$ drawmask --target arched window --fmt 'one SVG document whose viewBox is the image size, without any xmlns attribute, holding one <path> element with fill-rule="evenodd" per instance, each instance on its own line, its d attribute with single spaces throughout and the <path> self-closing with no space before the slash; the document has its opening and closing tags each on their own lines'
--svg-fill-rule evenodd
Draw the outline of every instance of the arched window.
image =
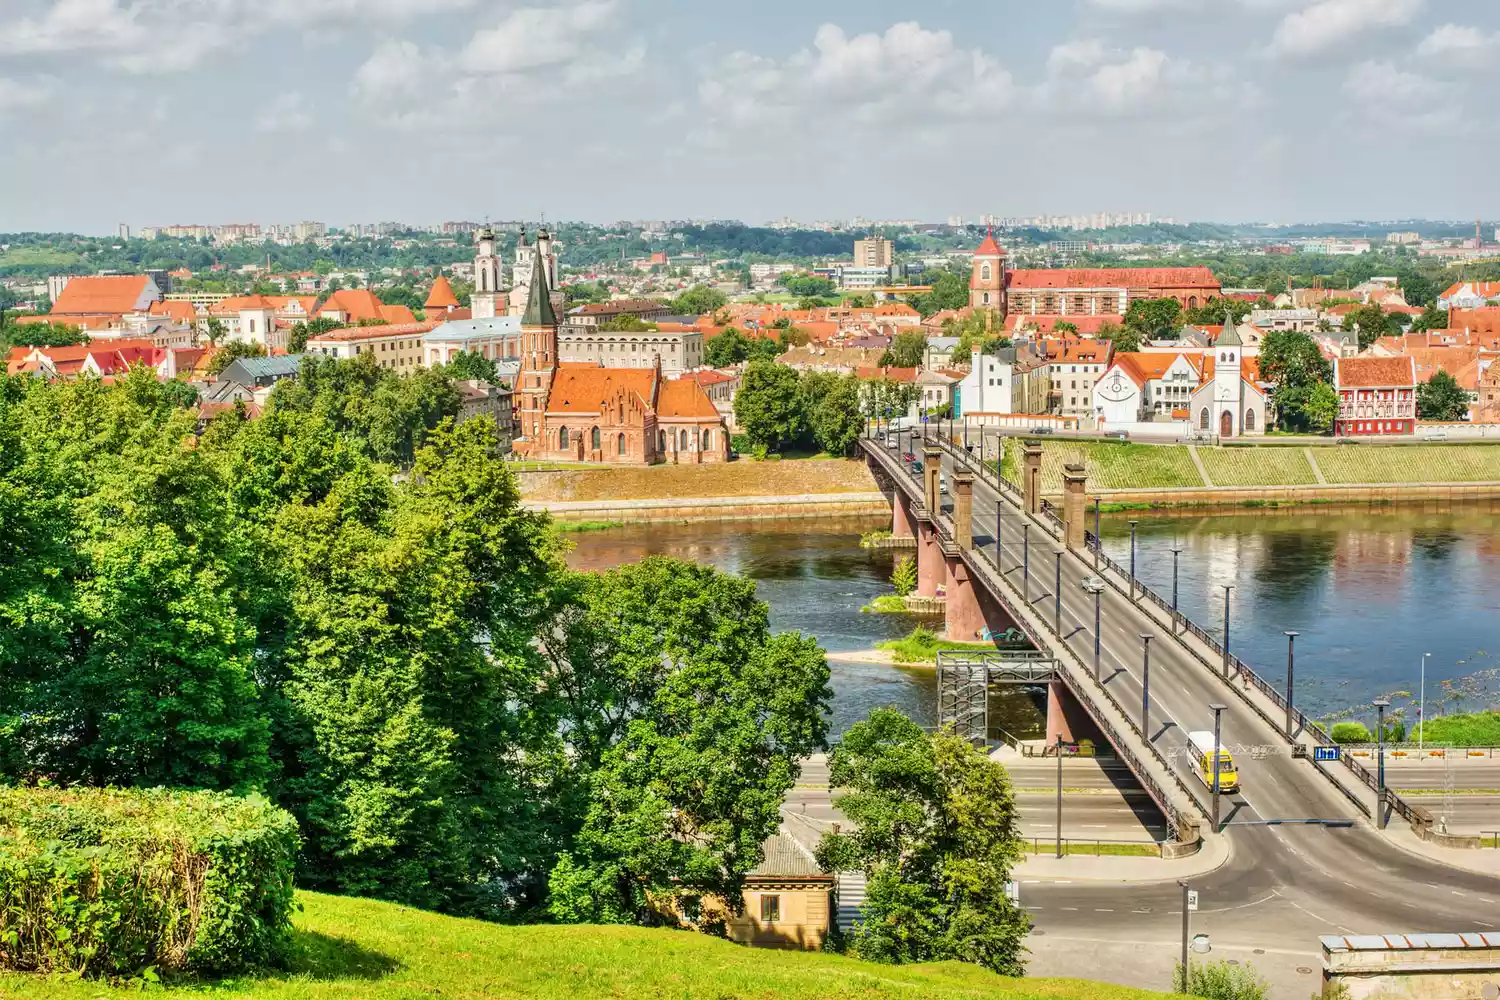
<svg viewBox="0 0 1500 1000">
<path fill-rule="evenodd" d="M 704 430 L 702 433 L 702 450 L 706 452 L 712 449 L 712 430 Z"/>
<path fill-rule="evenodd" d="M 562 427 L 559 432 L 559 447 L 562 449 L 567 449 L 569 442 L 569 436 L 567 427 Z"/>
<path fill-rule="evenodd" d="M 1255 431 L 1255 414 L 1253 409 L 1246 409 L 1244 420 L 1243 426 L 1246 433 Z"/>
<path fill-rule="evenodd" d="M 627 449 L 626 436 L 622 433 L 618 435 L 617 442 L 617 454 L 622 457 L 627 454 Z"/>
<path fill-rule="evenodd" d="M 990 293 L 986 291 L 982 296 L 982 302 L 986 305 L 990 303 Z"/>
<path fill-rule="evenodd" d="M 1210 424 L 1210 416 L 1208 408 L 1202 408 L 1200 416 L 1200 430 L 1206 431 L 1209 430 Z"/>
<path fill-rule="evenodd" d="M 1190 296 L 1188 302 L 1189 308 L 1196 308 L 1198 304 L 1197 296 Z"/>
<path fill-rule="evenodd" d="M 601 448 L 601 434 L 598 427 L 594 427 L 591 432 L 591 448 L 597 450 Z"/>
<path fill-rule="evenodd" d="M 679 451 L 684 452 L 689 451 L 689 444 L 688 433 L 686 429 L 684 429 L 679 432 Z"/>
<path fill-rule="evenodd" d="M 984 263 L 981 268 L 981 280 L 987 282 L 992 279 L 992 266 L 988 263 Z"/>
<path fill-rule="evenodd" d="M 665 432 L 664 430 L 658 430 L 658 452 L 665 453 L 667 449 L 667 444 Z"/>
</svg>

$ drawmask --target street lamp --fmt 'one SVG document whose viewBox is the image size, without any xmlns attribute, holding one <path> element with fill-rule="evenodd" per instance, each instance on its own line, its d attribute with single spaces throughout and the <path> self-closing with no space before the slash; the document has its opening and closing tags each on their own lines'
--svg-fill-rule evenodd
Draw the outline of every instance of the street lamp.
<svg viewBox="0 0 1500 1000">
<path fill-rule="evenodd" d="M 1223 651 L 1223 672 L 1225 679 L 1229 679 L 1230 673 L 1229 667 L 1230 649 L 1230 592 L 1233 585 L 1222 585 L 1224 592 L 1224 618 L 1223 641 L 1222 647 Z"/>
<path fill-rule="evenodd" d="M 1101 505 L 1101 497 L 1095 496 L 1094 527 L 1094 538 L 1095 542 L 1094 551 L 1094 565 L 1097 571 L 1099 566 L 1100 554 L 1102 547 L 1101 525 L 1100 521 Z"/>
<path fill-rule="evenodd" d="M 1056 857 L 1060 860 L 1063 856 L 1062 831 L 1063 770 L 1063 754 L 1062 749 L 1064 744 L 1062 734 L 1058 733 L 1056 737 L 1055 749 L 1057 761 L 1056 796 Z"/>
<path fill-rule="evenodd" d="M 1418 729 L 1419 741 L 1419 751 L 1423 748 L 1425 741 L 1425 668 L 1427 660 L 1433 654 L 1429 652 L 1422 655 L 1421 666 L 1419 704 L 1419 725 Z"/>
<path fill-rule="evenodd" d="M 1216 703 L 1209 706 L 1214 714 L 1214 748 L 1212 782 L 1212 827 L 1216 833 L 1220 831 L 1220 758 L 1221 736 L 1221 714 L 1228 709 L 1226 705 Z"/>
<path fill-rule="evenodd" d="M 1066 550 L 1061 546 L 1055 546 L 1054 550 L 1056 571 L 1055 576 L 1054 594 L 1055 614 L 1055 630 L 1061 637 L 1061 560 Z"/>
<path fill-rule="evenodd" d="M 1178 610 L 1178 575 L 1179 557 L 1183 549 L 1175 543 L 1171 550 L 1173 558 L 1172 594 L 1171 609 L 1175 617 Z"/>
<path fill-rule="evenodd" d="M 1101 595 L 1105 588 L 1104 581 L 1095 576 L 1088 578 L 1081 582 L 1082 588 L 1093 594 L 1095 607 L 1094 624 L 1094 675 L 1097 682 L 1100 678 L 1101 646 L 1102 642 L 1101 617 Z"/>
<path fill-rule="evenodd" d="M 1189 994 L 1188 947 L 1190 930 L 1189 887 L 1187 882 L 1179 880 L 1178 884 L 1182 891 L 1182 926 L 1181 961 L 1183 984 L 1181 993 Z"/>
<path fill-rule="evenodd" d="M 1030 523 L 1029 519 L 1023 522 L 1023 600 L 1029 604 L 1029 535 Z"/>
<path fill-rule="evenodd" d="M 1377 830 L 1384 831 L 1386 824 L 1386 796 L 1384 746 L 1384 718 L 1385 710 L 1390 704 L 1389 699 L 1379 698 L 1372 703 L 1377 710 L 1377 740 L 1378 752 L 1377 775 Z"/>
<path fill-rule="evenodd" d="M 1143 668 L 1142 680 L 1143 696 L 1141 729 L 1143 737 L 1150 741 L 1149 728 L 1149 644 L 1153 637 L 1152 634 L 1141 633 L 1140 637 L 1143 643 Z"/>
<path fill-rule="evenodd" d="M 1288 639 L 1286 691 L 1286 713 L 1285 732 L 1288 739 L 1292 739 L 1293 713 L 1294 645 L 1295 638 L 1301 633 L 1295 631 L 1285 631 L 1284 634 Z"/>
<path fill-rule="evenodd" d="M 1128 523 L 1131 529 L 1130 548 L 1130 597 L 1133 602 L 1136 595 L 1136 532 L 1139 521 L 1131 519 Z"/>
</svg>

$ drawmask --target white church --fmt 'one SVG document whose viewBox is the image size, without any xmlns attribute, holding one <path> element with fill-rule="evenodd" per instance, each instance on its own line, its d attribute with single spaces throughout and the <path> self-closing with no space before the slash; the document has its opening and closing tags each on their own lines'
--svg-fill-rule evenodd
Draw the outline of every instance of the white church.
<svg viewBox="0 0 1500 1000">
<path fill-rule="evenodd" d="M 1194 435 L 1228 439 L 1265 434 L 1267 420 L 1269 388 L 1261 381 L 1258 358 L 1245 356 L 1245 341 L 1236 325 L 1227 325 L 1213 347 L 1199 351 L 1154 351 L 1117 354 L 1108 369 L 1097 379 L 1093 391 L 1093 410 L 1098 430 L 1158 430 L 1173 422 L 1189 424 Z"/>
</svg>

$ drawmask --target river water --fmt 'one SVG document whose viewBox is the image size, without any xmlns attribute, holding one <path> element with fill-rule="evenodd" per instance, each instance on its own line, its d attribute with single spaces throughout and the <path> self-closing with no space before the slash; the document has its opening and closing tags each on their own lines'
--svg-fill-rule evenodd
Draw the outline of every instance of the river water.
<svg viewBox="0 0 1500 1000">
<path fill-rule="evenodd" d="M 1231 648 L 1276 685 L 1285 682 L 1286 630 L 1296 630 L 1296 702 L 1313 716 L 1350 711 L 1364 719 L 1370 700 L 1384 694 L 1413 721 L 1422 653 L 1432 653 L 1426 664 L 1428 716 L 1486 707 L 1497 702 L 1496 668 L 1500 666 L 1500 529 L 1488 513 L 1462 508 L 1438 514 L 1392 507 L 1326 508 L 1208 515 L 1149 512 L 1104 517 L 1105 550 L 1124 567 L 1130 564 L 1130 517 L 1136 517 L 1136 558 L 1139 577 L 1170 600 L 1173 547 L 1180 547 L 1178 579 L 1179 607 L 1215 635 L 1222 630 L 1223 584 L 1232 584 L 1230 615 Z M 893 552 L 862 550 L 860 532 L 889 526 L 884 519 L 789 519 L 777 521 L 652 524 L 570 536 L 576 546 L 568 562 L 577 569 L 600 569 L 657 554 L 695 561 L 752 578 L 771 610 L 772 628 L 812 634 L 830 652 L 862 650 L 907 632 L 920 620 L 909 616 L 861 614 L 860 607 L 889 589 Z M 926 726 L 935 723 L 934 671 L 833 661 L 833 730 L 837 734 L 878 706 L 896 706 Z M 1041 719 L 1034 700 L 1019 696 L 992 707 L 992 717 L 1022 738 L 1038 735 Z"/>
</svg>

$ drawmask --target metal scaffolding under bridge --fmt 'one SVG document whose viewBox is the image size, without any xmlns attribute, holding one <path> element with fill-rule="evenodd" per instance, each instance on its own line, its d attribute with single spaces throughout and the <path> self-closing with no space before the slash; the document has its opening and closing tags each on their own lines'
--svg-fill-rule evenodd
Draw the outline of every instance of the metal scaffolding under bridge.
<svg viewBox="0 0 1500 1000">
<path fill-rule="evenodd" d="M 1047 653 L 1036 651 L 990 651 L 940 650 L 937 654 L 938 727 L 952 727 L 955 734 L 978 746 L 988 745 L 989 724 L 988 695 L 991 686 L 997 684 L 1021 684 L 1044 685 L 1057 678 L 1056 660 Z"/>
</svg>

